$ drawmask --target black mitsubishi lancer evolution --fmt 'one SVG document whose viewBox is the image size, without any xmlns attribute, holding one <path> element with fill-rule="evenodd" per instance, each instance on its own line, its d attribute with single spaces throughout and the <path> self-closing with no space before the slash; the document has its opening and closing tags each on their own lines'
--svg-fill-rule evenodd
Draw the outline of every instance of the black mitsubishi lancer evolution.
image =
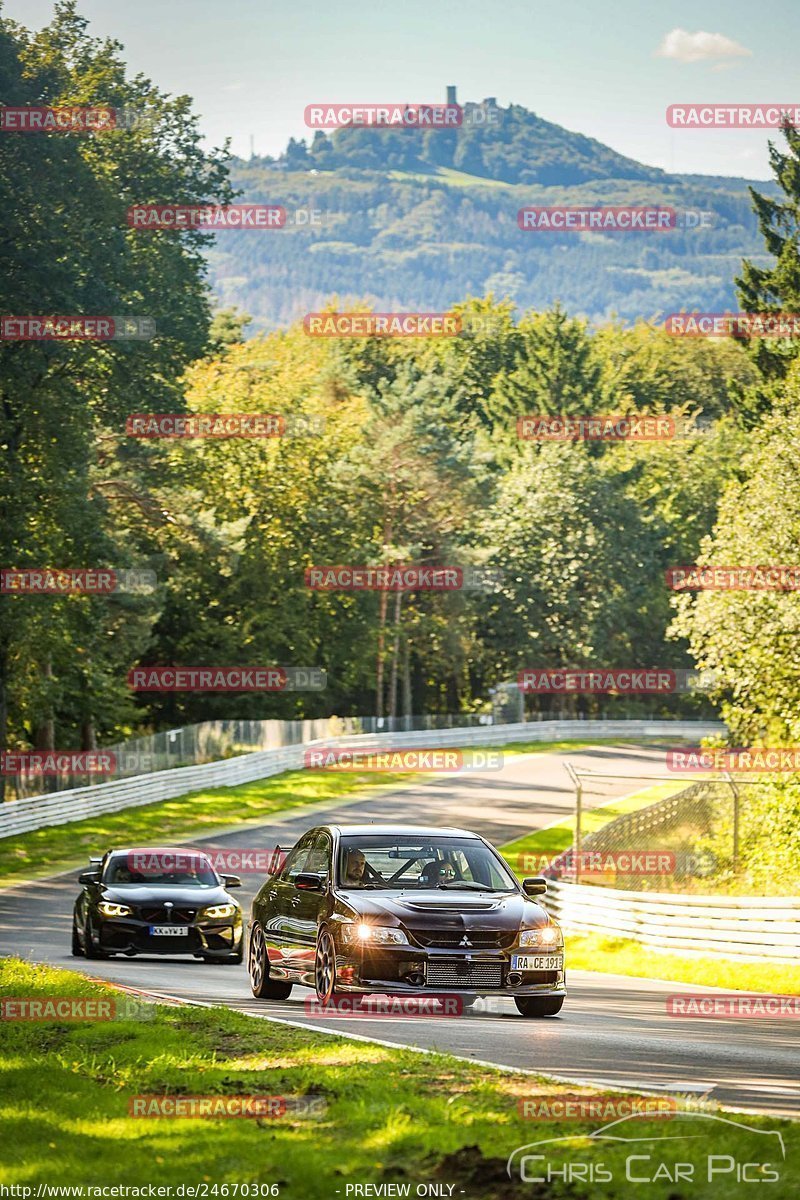
<svg viewBox="0 0 800 1200">
<path fill-rule="evenodd" d="M 508 995 L 524 1017 L 548 1017 L 559 1013 L 566 993 L 562 932 L 535 898 L 546 892 L 546 880 L 537 877 L 519 883 L 497 851 L 481 837 L 465 830 L 372 825 L 323 825 L 307 831 L 264 883 L 253 902 L 249 939 L 248 964 L 252 993 L 259 998 L 286 999 L 296 983 L 314 988 L 321 1003 L 330 1004 L 343 994 L 405 994 Z"/>
<path fill-rule="evenodd" d="M 205 961 L 243 962 L 243 922 L 241 906 L 226 890 L 242 885 L 239 877 L 232 875 L 219 876 L 204 853 L 173 848 L 110 850 L 102 858 L 90 860 L 91 869 L 78 877 L 83 889 L 74 906 L 72 933 L 72 955 L 96 959 L 115 955 L 189 955 Z"/>
</svg>

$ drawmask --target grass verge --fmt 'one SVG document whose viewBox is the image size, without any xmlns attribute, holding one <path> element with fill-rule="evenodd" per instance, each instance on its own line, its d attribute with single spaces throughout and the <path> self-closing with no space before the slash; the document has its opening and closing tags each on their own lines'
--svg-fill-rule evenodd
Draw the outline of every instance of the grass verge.
<svg viewBox="0 0 800 1200">
<path fill-rule="evenodd" d="M 575 825 L 574 815 L 544 829 L 532 832 L 500 847 L 500 851 L 512 867 L 521 863 L 523 858 L 532 860 L 528 868 L 521 867 L 517 873 L 520 877 L 539 869 L 536 865 L 539 860 L 557 855 L 569 849 L 573 841 Z M 597 807 L 584 810 L 582 816 L 582 832 L 584 836 L 599 829 L 614 818 L 640 809 L 685 789 L 687 785 L 685 780 L 674 782 L 668 781 L 607 802 Z"/>
<path fill-rule="evenodd" d="M 794 995 L 800 993 L 800 966 L 781 964 L 738 963 L 729 959 L 677 955 L 647 948 L 632 940 L 593 934 L 579 935 L 567 934 L 566 939 L 567 966 L 572 969 L 614 973 L 643 978 L 654 978 L 684 983 L 718 987 L 726 989 Z M 534 833 L 500 847 L 501 852 L 520 877 L 537 873 L 545 866 L 544 861 L 567 850 L 573 842 L 574 817 Z M 662 799 L 686 786 L 684 781 L 679 783 L 665 782 L 583 813 L 583 832 L 588 833 L 601 827 L 609 820 Z M 602 889 L 598 888 L 598 901 L 602 902 Z"/>
<path fill-rule="evenodd" d="M 681 956 L 647 948 L 632 940 L 592 934 L 588 935 L 568 935 L 566 939 L 567 964 L 569 968 L 613 973 L 638 977 L 652 978 L 745 991 L 800 995 L 800 966 L 781 964 L 738 963 L 729 959 L 706 957 Z"/>
<path fill-rule="evenodd" d="M 231 1185 L 271 1185 L 286 1199 L 345 1197 L 347 1184 L 371 1184 L 380 1190 L 360 1194 L 415 1196 L 417 1183 L 441 1187 L 437 1194 L 487 1200 L 556 1195 L 575 1198 L 628 1195 L 624 1161 L 630 1153 L 652 1156 L 637 1162 L 639 1176 L 664 1162 L 667 1169 L 648 1189 L 649 1200 L 664 1200 L 677 1194 L 668 1177 L 680 1162 L 692 1164 L 699 1185 L 690 1193 L 699 1197 L 750 1195 L 752 1184 L 737 1184 L 730 1171 L 713 1187 L 706 1184 L 706 1154 L 729 1155 L 736 1161 L 771 1162 L 780 1175 L 769 1195 L 782 1200 L 800 1191 L 797 1157 L 800 1127 L 784 1119 L 744 1117 L 735 1125 L 680 1113 L 667 1120 L 634 1117 L 637 1138 L 678 1137 L 678 1141 L 591 1144 L 584 1139 L 605 1120 L 523 1120 L 518 1101 L 535 1097 L 538 1104 L 565 1094 L 595 1096 L 593 1091 L 520 1074 L 497 1072 L 439 1054 L 423 1055 L 263 1021 L 224 1009 L 146 1006 L 146 1017 L 94 1022 L 0 1021 L 2 1159 L 0 1184 L 35 1189 L 39 1184 L 207 1187 L 205 1195 L 236 1196 Z M 285 1096 L 323 1107 L 315 1116 L 301 1118 L 291 1109 L 275 1119 L 131 1117 L 130 1100 L 142 1096 Z M 108 998 L 114 990 L 73 973 L 7 959 L 0 962 L 0 997 L 56 997 Z M 545 1148 L 555 1170 L 572 1161 L 604 1167 L 612 1181 L 585 1180 L 544 1190 L 506 1177 L 506 1156 L 530 1142 L 570 1136 L 569 1147 Z M 774 1139 L 764 1132 L 779 1129 L 785 1139 L 787 1162 L 775 1162 Z M 409 1192 L 380 1189 L 390 1182 Z"/>
</svg>

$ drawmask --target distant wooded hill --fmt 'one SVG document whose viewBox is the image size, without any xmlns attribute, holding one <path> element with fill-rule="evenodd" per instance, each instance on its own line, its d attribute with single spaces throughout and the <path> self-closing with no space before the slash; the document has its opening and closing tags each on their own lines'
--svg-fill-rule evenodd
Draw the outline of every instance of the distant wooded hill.
<svg viewBox="0 0 800 1200">
<path fill-rule="evenodd" d="M 558 300 L 571 312 L 594 320 L 655 318 L 680 308 L 713 310 L 737 307 L 733 282 L 743 256 L 758 259 L 762 253 L 745 178 L 673 175 L 627 158 L 599 142 L 546 121 L 516 104 L 500 109 L 491 101 L 464 105 L 465 125 L 455 130 L 343 128 L 330 135 L 317 130 L 307 143 L 292 140 L 281 159 L 257 158 L 233 161 L 232 180 L 247 201 L 275 202 L 302 213 L 298 224 L 277 232 L 221 232 L 209 256 L 212 282 L 220 302 L 252 313 L 255 329 L 276 328 L 320 306 L 332 296 L 370 301 L 377 309 L 444 310 L 467 294 L 509 296 L 521 309 L 548 307 Z M 655 232 L 524 232 L 517 225 L 518 209 L 530 205 L 663 204 L 708 213 L 701 227 Z M 758 189 L 771 194 L 774 185 L 763 182 Z"/>
</svg>

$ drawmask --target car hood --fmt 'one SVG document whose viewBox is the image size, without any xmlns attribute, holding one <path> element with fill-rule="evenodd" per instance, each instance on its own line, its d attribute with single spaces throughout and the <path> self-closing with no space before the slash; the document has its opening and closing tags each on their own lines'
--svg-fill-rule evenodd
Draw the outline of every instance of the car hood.
<svg viewBox="0 0 800 1200">
<path fill-rule="evenodd" d="M 172 902 L 176 906 L 198 908 L 217 904 L 237 902 L 221 886 L 210 888 L 191 886 L 186 887 L 174 886 L 115 885 L 102 888 L 103 899 L 115 903 L 121 903 L 132 906 L 140 906 L 163 905 L 167 902 Z"/>
<path fill-rule="evenodd" d="M 353 889 L 342 892 L 342 897 L 358 917 L 396 921 L 411 930 L 436 928 L 508 930 L 517 930 L 521 924 L 538 927 L 548 923 L 549 917 L 541 906 L 521 894 L 463 892 L 441 889 L 362 893 Z"/>
</svg>

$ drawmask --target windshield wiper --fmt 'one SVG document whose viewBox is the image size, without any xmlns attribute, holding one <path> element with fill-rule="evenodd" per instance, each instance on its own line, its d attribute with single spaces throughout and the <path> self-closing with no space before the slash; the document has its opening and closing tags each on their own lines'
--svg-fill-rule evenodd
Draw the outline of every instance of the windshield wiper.
<svg viewBox="0 0 800 1200">
<path fill-rule="evenodd" d="M 457 880 L 443 881 L 436 886 L 443 889 L 452 888 L 478 890 L 484 891 L 489 890 L 495 890 L 488 887 L 475 881 Z"/>
</svg>

